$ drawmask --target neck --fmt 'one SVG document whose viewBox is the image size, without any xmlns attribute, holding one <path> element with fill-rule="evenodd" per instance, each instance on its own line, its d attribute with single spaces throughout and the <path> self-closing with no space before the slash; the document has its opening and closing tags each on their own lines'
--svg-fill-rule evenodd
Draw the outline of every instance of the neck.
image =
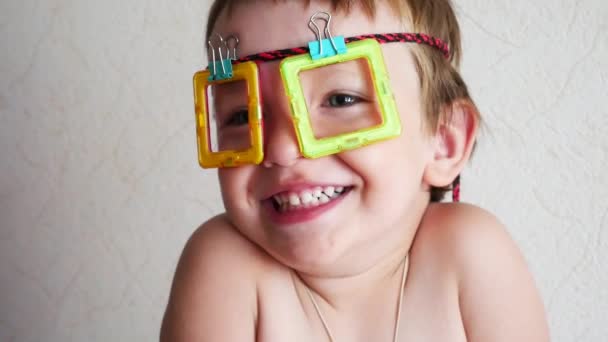
<svg viewBox="0 0 608 342">
<path fill-rule="evenodd" d="M 402 275 L 403 263 L 406 256 L 406 251 L 400 251 L 400 253 L 395 253 L 381 263 L 368 270 L 363 273 L 341 278 L 317 278 L 313 276 L 301 275 L 302 281 L 327 304 L 338 312 L 364 304 L 370 300 L 377 300 L 377 293 L 390 293 L 389 297 L 394 298 L 392 291 L 387 291 L 388 288 L 393 288 L 395 284 L 399 283 Z"/>
<path fill-rule="evenodd" d="M 395 246 L 386 254 L 380 257 L 368 267 L 350 274 L 333 277 L 329 276 L 320 276 L 303 273 L 299 273 L 300 279 L 313 293 L 319 301 L 319 305 L 326 310 L 340 312 L 366 312 L 357 309 L 363 307 L 369 307 L 375 303 L 385 303 L 384 297 L 390 302 L 394 302 L 396 293 L 401 281 L 404 260 L 408 254 L 413 236 Z M 355 256 L 345 256 L 353 260 Z"/>
</svg>

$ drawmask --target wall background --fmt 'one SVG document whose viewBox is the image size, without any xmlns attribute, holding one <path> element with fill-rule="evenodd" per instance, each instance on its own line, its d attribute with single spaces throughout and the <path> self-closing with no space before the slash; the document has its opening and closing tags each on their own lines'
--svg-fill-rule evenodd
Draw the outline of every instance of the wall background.
<svg viewBox="0 0 608 342">
<path fill-rule="evenodd" d="M 196 161 L 191 75 L 204 65 L 203 27 L 209 1 L 117 1 L 24 0 L 0 2 L 0 285 L 0 341 L 156 341 L 175 265 L 187 237 L 201 222 L 222 209 L 214 172 L 199 170 Z M 491 0 L 456 0 L 464 34 L 465 56 L 463 72 L 488 124 L 474 160 L 464 175 L 463 199 L 493 211 L 504 221 L 526 255 L 547 306 L 554 341 L 599 341 L 608 339 L 608 271 L 608 155 L 608 21 L 608 2 L 601 0 Z"/>
</svg>

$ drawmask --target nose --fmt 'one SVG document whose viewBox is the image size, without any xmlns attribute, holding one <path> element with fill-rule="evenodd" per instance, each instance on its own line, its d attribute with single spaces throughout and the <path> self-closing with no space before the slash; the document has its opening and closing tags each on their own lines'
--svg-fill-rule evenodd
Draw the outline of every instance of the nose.
<svg viewBox="0 0 608 342">
<path fill-rule="evenodd" d="M 278 110 L 278 106 L 274 106 L 272 111 L 264 118 L 264 158 L 263 165 L 266 167 L 278 166 L 285 167 L 293 166 L 298 160 L 302 158 L 297 137 L 295 131 L 291 118 L 291 113 L 287 110 L 282 109 Z"/>
<path fill-rule="evenodd" d="M 302 157 L 294 127 L 289 103 L 280 74 L 278 63 L 273 63 L 274 65 L 269 65 L 260 72 L 263 103 L 264 127 L 264 157 L 263 166 L 268 168 L 273 166 L 286 167 L 292 166 L 298 162 Z"/>
</svg>

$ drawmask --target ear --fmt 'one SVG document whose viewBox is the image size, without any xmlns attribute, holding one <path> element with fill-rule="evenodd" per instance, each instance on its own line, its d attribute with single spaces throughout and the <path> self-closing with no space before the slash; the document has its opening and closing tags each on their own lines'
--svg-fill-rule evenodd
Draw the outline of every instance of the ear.
<svg viewBox="0 0 608 342">
<path fill-rule="evenodd" d="M 450 185 L 461 172 L 469 158 L 472 152 L 476 139 L 477 132 L 479 124 L 479 117 L 477 109 L 469 100 L 457 100 L 444 108 L 445 112 L 443 116 L 445 120 L 440 121 L 431 143 L 433 155 L 424 172 L 423 178 L 424 182 L 430 186 L 437 187 L 444 187 Z"/>
</svg>

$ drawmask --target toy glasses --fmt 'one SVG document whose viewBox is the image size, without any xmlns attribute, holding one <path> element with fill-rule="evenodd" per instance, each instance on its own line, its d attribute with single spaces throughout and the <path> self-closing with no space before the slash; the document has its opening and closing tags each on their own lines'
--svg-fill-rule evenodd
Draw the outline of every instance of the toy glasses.
<svg viewBox="0 0 608 342">
<path fill-rule="evenodd" d="M 264 130 L 258 64 L 262 62 L 280 60 L 280 72 L 289 105 L 291 117 L 301 153 L 305 158 L 317 158 L 361 147 L 398 136 L 401 131 L 401 125 L 385 64 L 380 44 L 392 42 L 414 42 L 435 46 L 448 56 L 447 46 L 441 40 L 424 35 L 403 33 L 366 35 L 347 38 L 332 36 L 330 30 L 331 16 L 325 12 L 318 12 L 310 18 L 309 27 L 315 32 L 317 39 L 305 47 L 268 52 L 237 59 L 236 51 L 239 42 L 237 37 L 231 35 L 225 39 L 218 35 L 208 42 L 210 61 L 208 70 L 196 72 L 193 79 L 197 128 L 199 163 L 203 168 L 232 167 L 247 164 L 260 164 L 264 157 Z M 316 20 L 325 20 L 324 39 Z"/>
</svg>

